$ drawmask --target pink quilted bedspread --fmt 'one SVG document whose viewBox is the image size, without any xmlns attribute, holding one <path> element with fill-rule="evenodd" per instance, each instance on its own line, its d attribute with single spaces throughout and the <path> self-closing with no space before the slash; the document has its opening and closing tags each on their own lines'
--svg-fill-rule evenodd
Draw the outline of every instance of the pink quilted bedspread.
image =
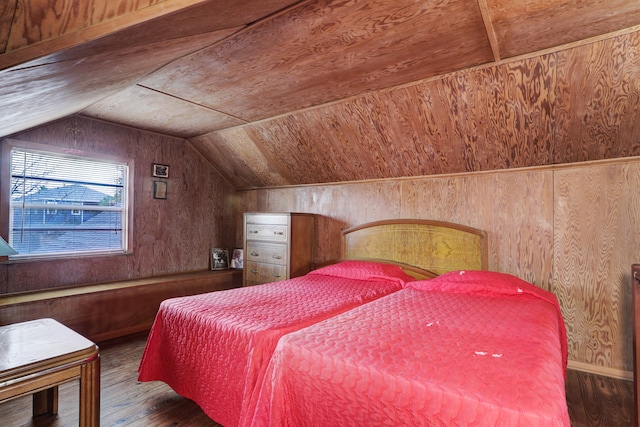
<svg viewBox="0 0 640 427">
<path fill-rule="evenodd" d="M 283 337 L 274 352 L 261 387 L 242 421 L 244 425 L 298 426 L 356 425 L 399 426 L 570 426 L 565 394 L 566 342 L 564 325 L 555 296 L 512 276 L 468 271 L 468 283 L 450 274 L 432 280 L 409 283 L 405 289 Z"/>
<path fill-rule="evenodd" d="M 196 402 L 213 420 L 227 427 L 237 425 L 247 402 L 252 401 L 252 393 L 261 380 L 273 350 L 281 336 L 401 289 L 407 281 L 414 280 L 396 267 L 377 263 L 346 262 L 318 270 L 302 277 L 274 283 L 167 300 L 162 303 L 149 336 L 139 369 L 139 381 L 159 380 L 168 384 L 179 394 Z"/>
</svg>

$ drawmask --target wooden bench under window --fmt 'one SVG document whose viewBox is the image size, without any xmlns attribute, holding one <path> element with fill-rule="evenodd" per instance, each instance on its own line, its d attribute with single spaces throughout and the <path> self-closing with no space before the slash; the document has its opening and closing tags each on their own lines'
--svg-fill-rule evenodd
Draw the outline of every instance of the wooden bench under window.
<svg viewBox="0 0 640 427">
<path fill-rule="evenodd" d="M 4 325 L 42 318 L 53 318 L 93 341 L 98 342 L 149 330 L 151 326 L 161 302 L 165 299 L 233 288 L 242 286 L 242 270 L 231 270 L 210 271 L 210 270 L 127 280 L 62 289 L 56 289 L 9 295 L 0 298 L 0 325 Z"/>
</svg>

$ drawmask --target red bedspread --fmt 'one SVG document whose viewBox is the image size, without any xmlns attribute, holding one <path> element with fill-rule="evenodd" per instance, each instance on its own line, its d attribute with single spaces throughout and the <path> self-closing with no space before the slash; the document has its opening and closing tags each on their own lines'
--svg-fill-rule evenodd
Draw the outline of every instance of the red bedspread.
<svg viewBox="0 0 640 427">
<path fill-rule="evenodd" d="M 161 380 L 171 386 L 177 393 L 194 401 L 215 421 L 227 427 L 237 425 L 246 403 L 252 400 L 252 393 L 261 380 L 273 350 L 281 336 L 398 290 L 408 281 L 414 280 L 397 267 L 383 264 L 350 261 L 323 268 L 294 279 L 262 285 L 167 300 L 162 303 L 149 336 L 139 369 L 139 381 Z"/>
<path fill-rule="evenodd" d="M 455 272 L 433 280 L 408 283 L 408 288 L 283 337 L 274 352 L 261 388 L 243 420 L 244 425 L 301 426 L 349 425 L 406 426 L 570 426 L 564 384 L 566 341 L 563 322 L 555 296 L 512 276 L 483 272 Z"/>
</svg>

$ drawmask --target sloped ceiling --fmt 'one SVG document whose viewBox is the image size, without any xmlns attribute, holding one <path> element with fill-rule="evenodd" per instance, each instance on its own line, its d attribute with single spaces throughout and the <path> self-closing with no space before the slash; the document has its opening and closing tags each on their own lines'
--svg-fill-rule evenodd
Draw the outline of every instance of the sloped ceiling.
<svg viewBox="0 0 640 427">
<path fill-rule="evenodd" d="M 0 120 L 0 138 L 69 115 L 77 114 L 187 139 L 238 189 L 496 169 L 587 160 L 616 155 L 638 155 L 637 125 L 640 55 L 634 26 L 640 25 L 640 2 L 629 0 L 249 0 L 241 2 L 230 0 L 118 0 L 57 1 L 55 11 L 46 0 L 7 0 L 0 5 Z M 584 100 L 603 94 L 590 86 L 610 77 L 624 80 L 619 89 L 626 98 L 613 144 L 592 135 L 599 109 Z M 587 110 L 596 114 L 584 129 L 577 125 Z M 589 71 L 604 61 L 609 65 L 598 76 Z M 619 49 L 623 54 L 622 62 L 611 55 Z M 584 42 L 608 34 L 597 43 Z M 563 45 L 574 49 L 552 50 Z"/>
</svg>

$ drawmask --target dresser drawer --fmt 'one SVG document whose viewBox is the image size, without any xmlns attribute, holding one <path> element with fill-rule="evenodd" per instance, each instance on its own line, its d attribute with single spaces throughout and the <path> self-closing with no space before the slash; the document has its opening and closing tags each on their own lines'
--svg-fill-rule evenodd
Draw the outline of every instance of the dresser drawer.
<svg viewBox="0 0 640 427">
<path fill-rule="evenodd" d="M 256 240 L 269 241 L 286 242 L 288 238 L 287 225 L 271 224 L 260 224 L 248 223 L 246 226 L 246 238 L 249 240 Z"/>
<path fill-rule="evenodd" d="M 286 266 L 272 264 L 253 262 L 247 261 L 247 265 L 245 266 L 247 283 L 251 282 L 254 283 L 264 283 L 273 282 L 286 279 Z"/>
<path fill-rule="evenodd" d="M 268 243 L 247 241 L 247 248 L 246 257 L 247 261 L 268 263 L 282 265 L 287 265 L 287 249 L 285 244 L 274 244 Z"/>
</svg>

